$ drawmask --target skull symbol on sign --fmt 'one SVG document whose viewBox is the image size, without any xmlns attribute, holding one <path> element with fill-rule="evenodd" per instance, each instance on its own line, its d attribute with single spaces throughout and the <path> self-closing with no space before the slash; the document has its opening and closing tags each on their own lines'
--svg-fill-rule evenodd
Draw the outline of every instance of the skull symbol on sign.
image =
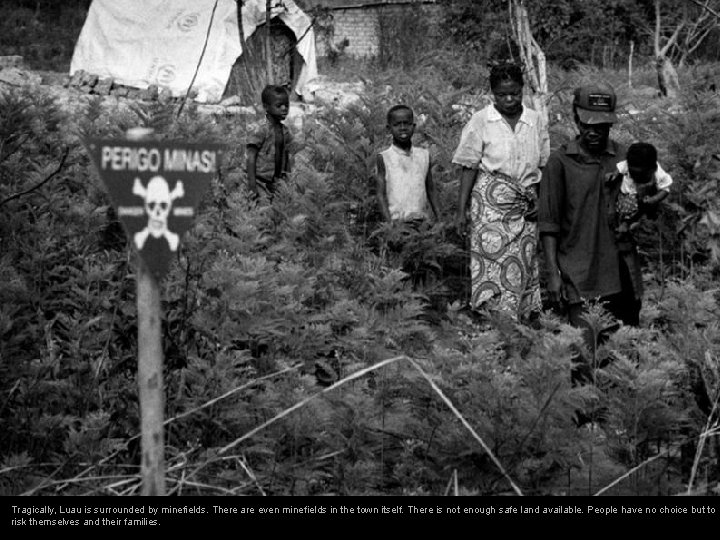
<svg viewBox="0 0 720 540">
<path fill-rule="evenodd" d="M 147 188 L 143 188 L 141 181 L 136 177 L 133 187 L 133 193 L 145 199 L 145 210 L 148 216 L 148 224 L 146 228 L 134 235 L 134 240 L 138 249 L 142 249 L 148 236 L 151 235 L 155 238 L 165 237 L 172 252 L 177 250 L 179 239 L 178 235 L 168 230 L 167 225 L 167 220 L 174 200 L 184 196 L 184 190 L 182 182 L 178 181 L 174 189 L 170 191 L 167 181 L 162 176 L 154 176 L 149 182 Z"/>
</svg>

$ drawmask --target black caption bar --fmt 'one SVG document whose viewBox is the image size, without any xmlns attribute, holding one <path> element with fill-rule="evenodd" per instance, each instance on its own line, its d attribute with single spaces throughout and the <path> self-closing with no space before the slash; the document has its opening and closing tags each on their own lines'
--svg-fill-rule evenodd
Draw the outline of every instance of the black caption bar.
<svg viewBox="0 0 720 540">
<path fill-rule="evenodd" d="M 454 521 L 479 524 L 493 522 L 528 523 L 569 521 L 595 523 L 621 520 L 654 523 L 720 521 L 720 497 L 657 497 L 653 498 L 583 497 L 390 497 L 137 497 L 127 498 L 105 497 L 22 497 L 1 499 L 3 531 L 11 533 L 7 538 L 14 538 L 33 530 L 80 529 L 112 529 L 120 530 L 145 529 L 186 531 L 197 528 L 207 532 L 209 526 L 242 526 L 249 523 L 294 524 L 305 522 L 314 524 L 348 522 L 445 523 Z"/>
</svg>

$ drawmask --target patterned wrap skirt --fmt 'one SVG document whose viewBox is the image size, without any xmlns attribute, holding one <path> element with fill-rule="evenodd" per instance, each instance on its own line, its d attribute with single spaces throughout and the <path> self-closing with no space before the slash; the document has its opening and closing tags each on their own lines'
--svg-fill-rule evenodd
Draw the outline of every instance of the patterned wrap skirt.
<svg viewBox="0 0 720 540">
<path fill-rule="evenodd" d="M 537 224 L 525 220 L 524 216 L 535 203 L 534 194 L 507 175 L 480 170 L 472 192 L 471 205 L 470 261 L 471 281 L 471 307 L 478 309 L 503 310 L 518 320 L 523 320 L 532 312 L 541 310 L 537 248 Z"/>
</svg>

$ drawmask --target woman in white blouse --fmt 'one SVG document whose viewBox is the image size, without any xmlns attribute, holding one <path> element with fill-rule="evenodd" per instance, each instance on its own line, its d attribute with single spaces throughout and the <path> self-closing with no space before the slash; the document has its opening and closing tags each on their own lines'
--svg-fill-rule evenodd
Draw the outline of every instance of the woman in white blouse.
<svg viewBox="0 0 720 540">
<path fill-rule="evenodd" d="M 470 234 L 471 308 L 476 309 L 502 310 L 520 322 L 541 310 L 537 257 L 536 201 L 541 172 L 549 154 L 549 138 L 537 112 L 523 105 L 523 75 L 519 65 L 505 63 L 493 67 L 490 74 L 490 89 L 495 102 L 475 113 L 464 127 L 452 161 L 462 167 L 458 209 L 456 224 L 461 235 Z"/>
</svg>

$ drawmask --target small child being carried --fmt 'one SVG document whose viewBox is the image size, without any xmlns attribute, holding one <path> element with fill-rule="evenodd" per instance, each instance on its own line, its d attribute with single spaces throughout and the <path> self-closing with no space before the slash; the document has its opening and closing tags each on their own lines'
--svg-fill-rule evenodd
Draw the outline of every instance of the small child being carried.
<svg viewBox="0 0 720 540">
<path fill-rule="evenodd" d="M 617 163 L 617 174 L 622 176 L 620 190 L 616 203 L 616 209 L 618 220 L 616 233 L 620 238 L 633 230 L 643 215 L 654 216 L 660 202 L 668 196 L 670 187 L 673 182 L 672 177 L 657 163 L 657 151 L 653 144 L 639 142 L 633 144 L 628 148 L 625 161 Z"/>
</svg>

